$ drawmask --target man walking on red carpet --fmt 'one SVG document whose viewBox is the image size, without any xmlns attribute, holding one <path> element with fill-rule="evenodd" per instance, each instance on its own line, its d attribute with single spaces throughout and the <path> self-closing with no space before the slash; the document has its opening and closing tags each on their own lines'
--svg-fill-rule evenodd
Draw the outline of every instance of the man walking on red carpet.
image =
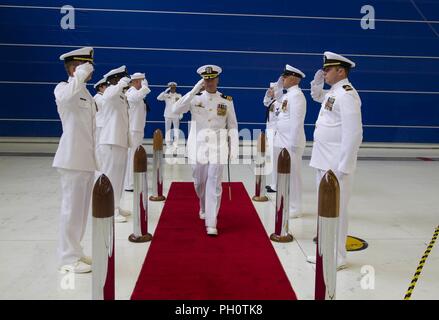
<svg viewBox="0 0 439 320">
<path fill-rule="evenodd" d="M 173 113 L 178 114 L 190 111 L 192 117 L 187 147 L 189 160 L 192 165 L 195 189 L 200 202 L 200 210 L 199 215 L 201 219 L 205 219 L 206 230 L 208 235 L 214 236 L 218 235 L 217 224 L 217 217 L 221 200 L 222 189 L 221 184 L 223 168 L 227 161 L 229 154 L 228 137 L 230 137 L 230 157 L 235 158 L 238 153 L 238 140 L 237 121 L 232 98 L 217 91 L 218 82 L 222 69 L 215 65 L 206 65 L 198 68 L 197 72 L 202 78 L 191 90 L 173 105 Z M 204 91 L 200 92 L 204 86 Z"/>
</svg>

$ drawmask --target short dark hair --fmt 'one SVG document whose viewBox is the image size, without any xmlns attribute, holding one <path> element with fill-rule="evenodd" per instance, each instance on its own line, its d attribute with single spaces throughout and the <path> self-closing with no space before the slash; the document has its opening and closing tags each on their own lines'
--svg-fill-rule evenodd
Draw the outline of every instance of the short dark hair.
<svg viewBox="0 0 439 320">
<path fill-rule="evenodd" d="M 69 77 L 70 76 L 69 69 L 72 67 L 70 66 L 75 66 L 75 67 L 83 63 L 80 61 L 70 60 L 72 61 L 65 61 L 64 66 L 66 71 Z"/>
<path fill-rule="evenodd" d="M 338 68 L 344 69 L 347 77 L 348 76 L 349 76 L 350 71 L 351 69 L 350 67 L 342 66 L 338 66 Z"/>
</svg>

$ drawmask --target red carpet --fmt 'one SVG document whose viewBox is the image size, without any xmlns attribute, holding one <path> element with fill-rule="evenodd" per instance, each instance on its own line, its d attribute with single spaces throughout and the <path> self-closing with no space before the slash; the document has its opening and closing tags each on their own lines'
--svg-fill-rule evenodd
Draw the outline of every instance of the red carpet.
<svg viewBox="0 0 439 320">
<path fill-rule="evenodd" d="M 295 300 L 296 296 L 252 203 L 242 183 L 232 183 L 232 201 L 229 201 L 227 184 L 223 184 L 222 202 L 218 218 L 219 235 L 215 237 L 206 236 L 204 221 L 198 218 L 199 203 L 192 183 L 172 183 L 165 205 L 144 263 L 131 298 L 151 300 L 157 299 L 166 300 Z"/>
</svg>

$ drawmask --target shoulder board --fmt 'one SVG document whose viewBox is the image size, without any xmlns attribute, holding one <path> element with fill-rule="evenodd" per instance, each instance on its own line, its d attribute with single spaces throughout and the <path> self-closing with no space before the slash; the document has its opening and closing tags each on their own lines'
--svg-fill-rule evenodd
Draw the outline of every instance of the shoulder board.
<svg viewBox="0 0 439 320">
<path fill-rule="evenodd" d="M 232 101 L 233 100 L 231 96 L 226 96 L 228 95 L 221 94 L 221 97 L 229 101 Z"/>
<path fill-rule="evenodd" d="M 198 93 L 195 95 L 199 96 L 204 92 L 202 91 Z"/>
<path fill-rule="evenodd" d="M 346 91 L 350 91 L 354 89 L 349 85 L 343 85 L 343 89 Z"/>
</svg>

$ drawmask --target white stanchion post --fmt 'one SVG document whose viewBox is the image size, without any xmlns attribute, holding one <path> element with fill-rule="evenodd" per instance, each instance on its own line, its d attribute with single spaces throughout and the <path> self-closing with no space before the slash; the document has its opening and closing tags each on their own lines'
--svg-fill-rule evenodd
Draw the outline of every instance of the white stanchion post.
<svg viewBox="0 0 439 320">
<path fill-rule="evenodd" d="M 294 240 L 293 236 L 289 232 L 289 203 L 290 181 L 291 159 L 289 154 L 286 148 L 283 148 L 280 153 L 278 159 L 278 164 L 277 173 L 278 171 L 277 185 L 275 221 L 275 231 L 270 237 L 271 240 L 277 242 L 290 242 Z"/>
<path fill-rule="evenodd" d="M 318 195 L 318 223 L 316 257 L 315 300 L 334 300 L 336 296 L 337 255 L 337 251 L 339 216 L 340 189 L 338 180 L 333 172 L 330 170 L 325 173 L 320 183 Z"/>
<path fill-rule="evenodd" d="M 129 236 L 128 241 L 136 243 L 141 243 L 151 241 L 152 235 L 148 231 L 148 194 L 147 171 L 147 155 L 145 150 L 141 145 L 135 151 L 133 163 L 133 183 L 134 187 L 133 198 L 133 233 Z"/>
<path fill-rule="evenodd" d="M 111 183 L 107 176 L 102 174 L 95 183 L 92 196 L 92 250 L 92 300 L 115 300 L 115 268 L 114 235 L 114 195 Z"/>
</svg>

